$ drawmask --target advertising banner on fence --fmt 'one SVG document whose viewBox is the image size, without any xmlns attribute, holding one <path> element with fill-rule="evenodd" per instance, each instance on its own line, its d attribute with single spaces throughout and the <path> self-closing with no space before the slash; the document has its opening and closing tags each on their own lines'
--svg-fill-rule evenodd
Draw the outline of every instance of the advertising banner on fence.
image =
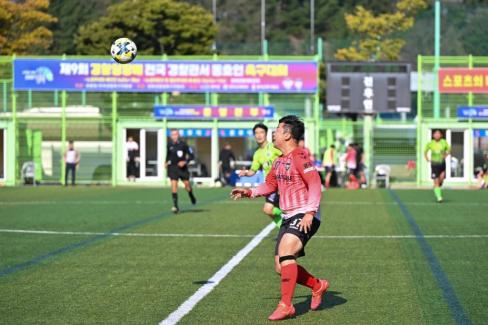
<svg viewBox="0 0 488 325">
<path fill-rule="evenodd" d="M 157 119 L 169 118 L 167 119 L 211 119 L 215 118 L 224 119 L 267 119 L 274 117 L 274 108 L 270 106 L 201 106 L 193 105 L 189 106 L 171 105 L 154 105 L 154 117 Z"/>
<path fill-rule="evenodd" d="M 457 117 L 460 119 L 465 119 L 484 120 L 488 120 L 488 107 L 481 107 L 465 106 L 461 106 L 457 108 Z"/>
<path fill-rule="evenodd" d="M 253 137 L 254 135 L 252 129 L 218 129 L 218 135 L 220 138 L 233 137 Z M 199 129 L 191 128 L 189 129 L 178 129 L 179 133 L 181 137 L 201 137 L 208 138 L 212 136 L 212 129 Z M 172 129 L 168 129 L 166 133 L 169 138 Z"/>
<path fill-rule="evenodd" d="M 255 93 L 259 92 L 278 93 L 315 93 L 318 89 L 318 67 L 316 62 L 310 61 L 156 61 L 137 61 L 124 65 L 116 63 L 110 60 L 80 59 L 76 60 L 44 59 L 15 59 L 14 64 L 14 90 L 43 90 L 50 91 L 54 90 L 106 92 L 110 91 L 127 92 L 209 92 L 232 93 Z"/>
<path fill-rule="evenodd" d="M 442 93 L 488 93 L 488 68 L 475 68 L 471 69 L 465 68 L 441 68 L 439 71 L 439 91 Z"/>
<path fill-rule="evenodd" d="M 486 129 L 475 129 L 477 130 L 473 130 L 474 136 L 475 137 L 488 137 L 488 130 Z"/>
</svg>

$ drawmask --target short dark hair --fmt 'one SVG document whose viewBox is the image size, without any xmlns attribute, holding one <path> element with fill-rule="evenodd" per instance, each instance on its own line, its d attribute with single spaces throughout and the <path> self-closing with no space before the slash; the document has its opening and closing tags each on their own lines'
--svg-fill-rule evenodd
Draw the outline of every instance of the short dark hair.
<svg viewBox="0 0 488 325">
<path fill-rule="evenodd" d="M 304 129 L 305 129 L 303 121 L 297 116 L 295 115 L 289 115 L 280 119 L 279 121 L 280 125 L 281 123 L 285 124 L 285 128 L 287 128 L 291 134 L 293 139 L 297 141 L 297 142 L 303 138 L 304 138 Z"/>
<path fill-rule="evenodd" d="M 74 144 L 74 141 L 73 140 L 69 140 L 68 143 L 70 144 Z"/>
<path fill-rule="evenodd" d="M 256 129 L 258 129 L 259 128 L 264 130 L 267 135 L 268 129 L 268 128 L 265 124 L 261 123 L 259 123 L 257 124 L 253 127 L 253 134 L 255 134 Z"/>
</svg>

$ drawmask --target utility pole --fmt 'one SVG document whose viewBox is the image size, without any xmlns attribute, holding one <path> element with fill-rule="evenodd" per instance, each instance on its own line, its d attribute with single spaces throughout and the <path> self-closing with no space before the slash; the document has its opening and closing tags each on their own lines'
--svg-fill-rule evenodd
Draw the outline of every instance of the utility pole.
<svg viewBox="0 0 488 325">
<path fill-rule="evenodd" d="M 310 51 L 312 55 L 315 53 L 315 30 L 314 26 L 315 14 L 315 0 L 310 0 Z"/>
<path fill-rule="evenodd" d="M 217 20 L 217 7 L 216 0 L 212 0 L 212 5 L 213 21 L 216 26 Z M 212 52 L 215 53 L 217 52 L 216 38 L 214 38 L 214 41 L 212 47 Z"/>
<path fill-rule="evenodd" d="M 266 30 L 266 23 L 265 18 L 266 20 L 265 13 L 266 2 L 265 0 L 261 0 L 261 43 L 262 53 L 264 56 L 265 48 Z"/>
</svg>

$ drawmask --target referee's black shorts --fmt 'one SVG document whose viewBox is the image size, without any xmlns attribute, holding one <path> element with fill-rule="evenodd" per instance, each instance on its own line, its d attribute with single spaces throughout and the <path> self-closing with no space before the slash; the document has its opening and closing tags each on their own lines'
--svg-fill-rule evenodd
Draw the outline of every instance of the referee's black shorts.
<svg viewBox="0 0 488 325">
<path fill-rule="evenodd" d="M 176 180 L 180 179 L 184 181 L 189 180 L 190 176 L 188 169 L 186 165 L 182 168 L 179 167 L 175 165 L 172 165 L 168 166 L 168 177 L 172 180 Z"/>
</svg>

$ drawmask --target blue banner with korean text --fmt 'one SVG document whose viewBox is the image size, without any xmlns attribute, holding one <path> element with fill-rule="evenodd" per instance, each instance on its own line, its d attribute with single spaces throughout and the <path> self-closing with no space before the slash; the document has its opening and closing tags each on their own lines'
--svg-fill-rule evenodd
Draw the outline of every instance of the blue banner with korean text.
<svg viewBox="0 0 488 325">
<path fill-rule="evenodd" d="M 460 106 L 457 110 L 457 116 L 460 120 L 461 119 L 485 120 L 488 119 L 488 107 L 484 107 L 464 106 Z"/>
<path fill-rule="evenodd" d="M 318 89 L 318 67 L 317 62 L 311 61 L 205 61 L 159 61 L 139 60 L 125 65 L 116 63 L 112 60 L 90 59 L 70 59 L 66 60 L 54 59 L 15 59 L 14 64 L 14 90 L 31 90 L 50 91 L 54 90 L 107 92 L 111 91 L 126 92 L 197 92 L 248 93 L 266 92 L 271 93 L 315 93 Z"/>
</svg>

